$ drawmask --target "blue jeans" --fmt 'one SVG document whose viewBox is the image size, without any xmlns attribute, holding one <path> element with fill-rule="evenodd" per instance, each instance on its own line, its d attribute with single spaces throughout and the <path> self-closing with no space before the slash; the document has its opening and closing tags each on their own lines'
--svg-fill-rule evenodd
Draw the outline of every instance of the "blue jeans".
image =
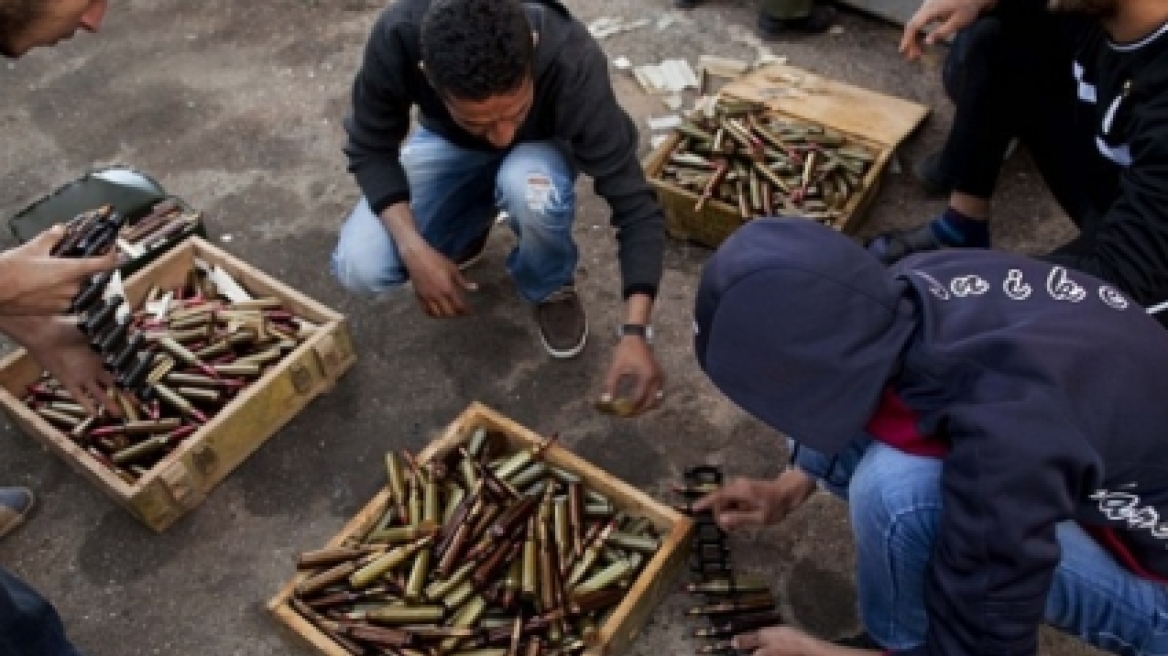
<svg viewBox="0 0 1168 656">
<path fill-rule="evenodd" d="M 496 207 L 505 211 L 518 241 L 506 263 L 521 296 L 529 302 L 539 302 L 572 280 L 578 261 L 578 249 L 571 235 L 576 206 L 574 185 L 576 172 L 563 148 L 551 142 L 522 142 L 505 152 L 485 152 L 463 149 L 420 126 L 402 147 L 401 160 L 410 185 L 411 207 L 418 229 L 429 245 L 452 259 L 462 255 L 492 225 Z M 381 294 L 408 281 L 408 272 L 388 231 L 363 198 L 343 225 L 332 261 L 333 274 L 350 291 Z"/>
<path fill-rule="evenodd" d="M 942 513 L 940 482 L 942 460 L 910 455 L 864 436 L 854 441 L 847 451 L 834 459 L 800 445 L 794 452 L 795 466 L 820 480 L 822 487 L 848 501 L 857 550 L 857 583 L 861 617 L 869 634 L 885 648 L 897 650 L 923 645 L 928 624 L 924 601 L 924 579 Z M 1141 578 L 1121 566 L 1074 522 L 1059 523 L 1056 531 L 1062 553 L 1044 611 L 1046 622 L 1098 648 L 1122 655 L 1168 656 L 1168 586 Z"/>
<path fill-rule="evenodd" d="M 0 656 L 80 656 L 67 639 L 60 619 L 52 605 L 33 589 L 0 567 Z"/>
</svg>

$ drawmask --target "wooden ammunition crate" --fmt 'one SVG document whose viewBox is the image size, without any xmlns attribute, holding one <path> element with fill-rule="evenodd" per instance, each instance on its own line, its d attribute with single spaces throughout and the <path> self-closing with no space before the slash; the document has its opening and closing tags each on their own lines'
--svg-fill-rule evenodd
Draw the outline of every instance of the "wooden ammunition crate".
<svg viewBox="0 0 1168 656">
<path fill-rule="evenodd" d="M 851 197 L 839 217 L 828 224 L 836 229 L 853 235 L 862 224 L 868 210 L 878 194 L 882 176 L 896 148 L 927 115 L 928 109 L 922 105 L 823 78 L 803 70 L 780 64 L 771 64 L 722 87 L 721 94 L 764 103 L 771 115 L 815 124 L 831 129 L 874 152 L 877 159 L 863 177 L 862 190 Z M 661 172 L 680 138 L 675 132 L 643 161 L 647 178 L 656 191 L 666 216 L 667 233 L 673 238 L 715 248 L 747 220 L 741 217 L 737 208 L 717 200 L 709 200 L 699 212 L 695 208 L 700 198 L 699 194 L 661 179 Z"/>
<path fill-rule="evenodd" d="M 28 386 L 40 377 L 42 370 L 23 349 L 0 361 L 0 405 L 13 422 L 54 452 L 149 527 L 160 532 L 202 503 L 212 489 L 314 398 L 332 388 L 336 381 L 356 360 L 346 318 L 199 238 L 190 238 L 125 281 L 127 299 L 135 306 L 155 283 L 164 289 L 180 286 L 198 258 L 210 265 L 219 265 L 254 295 L 279 297 L 291 311 L 321 328 L 232 400 L 213 419 L 182 442 L 179 446 L 132 486 L 108 470 L 74 442 L 22 403 Z"/>
<path fill-rule="evenodd" d="M 586 485 L 608 497 L 616 507 L 632 516 L 646 516 L 662 536 L 661 546 L 630 587 L 626 596 L 599 630 L 598 639 L 584 651 L 585 656 L 611 656 L 621 653 L 637 635 L 654 609 L 677 581 L 686 566 L 693 529 L 692 520 L 577 456 L 557 443 L 546 450 L 542 458 L 550 464 L 578 475 Z M 425 463 L 467 442 L 476 428 L 482 427 L 505 434 L 513 448 L 530 448 L 543 441 L 540 436 L 481 404 L 473 403 L 447 428 L 443 436 L 430 444 L 418 457 L 419 463 Z M 351 656 L 345 650 L 296 612 L 290 605 L 295 587 L 308 576 L 300 572 L 268 604 L 269 610 L 294 632 L 329 656 Z M 350 537 L 366 534 L 384 513 L 390 500 L 388 488 L 384 489 L 328 543 L 328 547 L 339 546 Z"/>
</svg>

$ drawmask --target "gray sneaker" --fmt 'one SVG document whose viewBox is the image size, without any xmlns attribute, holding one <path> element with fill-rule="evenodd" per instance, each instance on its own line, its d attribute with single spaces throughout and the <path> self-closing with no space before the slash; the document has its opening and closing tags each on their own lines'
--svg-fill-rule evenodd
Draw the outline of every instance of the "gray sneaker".
<svg viewBox="0 0 1168 656">
<path fill-rule="evenodd" d="M 566 285 L 534 306 L 534 312 L 542 343 L 547 351 L 553 358 L 562 359 L 572 358 L 583 350 L 588 336 L 588 325 L 585 313 L 577 293 L 572 285 Z"/>
<path fill-rule="evenodd" d="M 19 487 L 0 487 L 0 538 L 4 537 L 20 526 L 34 505 L 34 496 L 29 488 Z"/>
</svg>

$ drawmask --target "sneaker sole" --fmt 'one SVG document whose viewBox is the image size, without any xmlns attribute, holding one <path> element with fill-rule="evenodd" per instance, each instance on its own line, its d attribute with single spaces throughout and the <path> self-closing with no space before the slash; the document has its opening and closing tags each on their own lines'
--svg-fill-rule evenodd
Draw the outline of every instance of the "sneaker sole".
<svg viewBox="0 0 1168 656">
<path fill-rule="evenodd" d="M 589 326 L 586 320 L 583 334 L 580 341 L 570 349 L 566 350 L 558 350 L 554 348 L 547 342 L 541 331 L 540 340 L 548 354 L 555 359 L 570 359 L 580 354 L 585 348 L 589 334 Z"/>
<path fill-rule="evenodd" d="M 7 523 L 0 532 L 0 540 L 13 533 L 24 524 L 26 519 L 33 511 L 37 503 L 34 496 L 28 507 L 23 512 L 19 513 L 13 510 L 8 509 L 11 513 Z"/>
<path fill-rule="evenodd" d="M 3 528 L 0 532 L 0 539 L 7 537 L 21 527 L 24 523 L 25 516 L 21 515 L 16 517 L 10 521 L 8 525 Z"/>
</svg>

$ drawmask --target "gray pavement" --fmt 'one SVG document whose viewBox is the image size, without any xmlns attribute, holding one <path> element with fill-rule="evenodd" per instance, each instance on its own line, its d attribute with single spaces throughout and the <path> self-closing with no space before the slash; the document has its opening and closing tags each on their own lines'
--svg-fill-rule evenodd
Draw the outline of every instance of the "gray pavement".
<svg viewBox="0 0 1168 656">
<path fill-rule="evenodd" d="M 618 422 L 591 410 L 613 345 L 608 331 L 618 320 L 618 282 L 607 206 L 582 180 L 577 235 L 583 255 L 579 281 L 594 330 L 589 348 L 574 362 L 551 362 L 541 351 L 528 308 L 517 300 L 502 266 L 512 238 L 500 230 L 493 235 L 485 261 L 470 272 L 481 284 L 473 318 L 440 324 L 422 316 L 408 292 L 375 302 L 346 294 L 326 273 L 339 223 L 358 195 L 340 151 L 349 84 L 380 3 L 358 0 L 201 0 L 116 0 L 103 31 L 1 66 L 0 216 L 6 216 L 96 164 L 129 163 L 152 174 L 203 211 L 222 246 L 348 316 L 360 360 L 332 393 L 316 401 L 213 492 L 203 507 L 160 536 L 152 533 L 6 421 L 0 433 L 0 484 L 27 484 L 40 495 L 40 509 L 27 526 L 0 543 L 0 563 L 29 580 L 57 604 L 77 644 L 90 656 L 313 654 L 278 627 L 264 611 L 264 602 L 292 576 L 292 554 L 325 543 L 383 484 L 382 454 L 389 448 L 419 449 L 472 401 L 482 401 L 537 431 L 559 431 L 571 448 L 614 474 L 663 498 L 684 467 L 701 462 L 720 463 L 733 475 L 774 475 L 786 459 L 782 438 L 716 394 L 691 359 L 690 312 L 694 287 L 707 250 L 670 243 L 657 315 L 657 352 L 669 377 L 665 407 L 645 418 Z M 819 495 L 783 526 L 738 537 L 735 556 L 747 569 L 773 578 L 792 620 L 826 637 L 857 629 L 846 506 Z M 939 145 L 951 113 L 938 83 L 939 53 L 922 64 L 906 64 L 895 53 L 899 30 L 851 13 L 842 18 L 843 33 L 776 43 L 773 52 L 808 70 L 926 103 L 935 113 L 899 154 L 903 166 Z M 641 64 L 702 53 L 748 58 L 754 50 L 729 38 L 732 26 L 753 26 L 754 4 L 713 0 L 663 30 L 651 26 L 604 40 L 606 52 Z M 1006 166 L 994 230 L 999 245 L 1024 251 L 1042 250 L 1066 238 L 1070 230 L 1022 153 Z M 902 174 L 890 174 L 866 231 L 918 223 L 941 209 Z M 691 601 L 678 592 L 660 608 L 629 654 L 693 653 L 682 609 Z M 586 21 L 603 16 L 657 19 L 671 10 L 669 1 L 572 0 L 569 6 Z M 668 110 L 624 74 L 613 73 L 618 96 L 640 125 Z M 1043 654 L 1088 654 L 1070 641 L 1047 631 Z"/>
</svg>

